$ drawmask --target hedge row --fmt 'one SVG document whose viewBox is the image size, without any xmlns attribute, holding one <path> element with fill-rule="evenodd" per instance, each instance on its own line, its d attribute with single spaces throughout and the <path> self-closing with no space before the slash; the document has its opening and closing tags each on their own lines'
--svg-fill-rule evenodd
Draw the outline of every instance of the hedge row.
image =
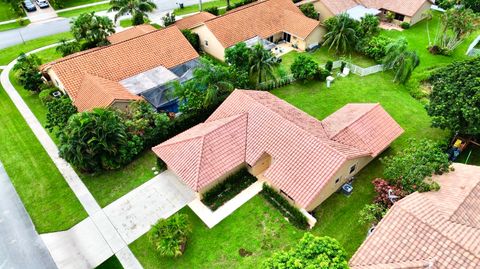
<svg viewBox="0 0 480 269">
<path fill-rule="evenodd" d="M 255 182 L 256 182 L 256 178 L 248 172 L 247 168 L 242 168 L 241 170 L 231 175 L 208 191 L 203 195 L 202 202 L 210 208 L 210 209 L 215 210 L 217 209 L 235 196 Z"/>
<path fill-rule="evenodd" d="M 282 214 L 284 216 L 295 226 L 300 229 L 304 229 L 305 230 L 309 228 L 307 217 L 301 213 L 299 209 L 291 204 L 281 195 L 271 187 L 264 183 L 262 191 L 260 193 L 270 204 L 279 210 Z"/>
<path fill-rule="evenodd" d="M 288 85 L 294 82 L 296 80 L 292 77 L 286 77 L 275 80 L 268 81 L 258 85 L 258 89 L 261 90 L 268 91 L 281 87 Z"/>
</svg>

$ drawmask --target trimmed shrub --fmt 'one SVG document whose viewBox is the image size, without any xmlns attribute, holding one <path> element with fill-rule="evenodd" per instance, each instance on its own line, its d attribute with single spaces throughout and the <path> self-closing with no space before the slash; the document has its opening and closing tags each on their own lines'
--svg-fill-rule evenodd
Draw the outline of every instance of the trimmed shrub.
<svg viewBox="0 0 480 269">
<path fill-rule="evenodd" d="M 39 93 L 39 98 L 41 102 L 44 106 L 49 102 L 53 100 L 53 92 L 57 91 L 57 89 L 55 88 L 47 88 L 43 90 Z"/>
<path fill-rule="evenodd" d="M 204 11 L 212 14 L 216 16 L 220 15 L 219 14 L 219 11 L 218 7 L 214 6 L 213 7 L 205 8 Z"/>
<path fill-rule="evenodd" d="M 322 81 L 326 81 L 326 79 L 330 74 L 330 72 L 324 69 L 320 68 L 319 68 L 315 77 L 318 80 L 324 82 Z"/>
<path fill-rule="evenodd" d="M 210 209 L 215 210 L 217 209 L 252 184 L 258 180 L 248 172 L 247 168 L 242 168 L 241 170 L 231 175 L 208 191 L 203 195 L 202 202 L 207 205 Z"/>
<path fill-rule="evenodd" d="M 359 43 L 356 50 L 370 58 L 374 59 L 377 62 L 381 62 L 384 57 L 385 57 L 386 53 L 386 46 L 393 41 L 389 38 L 384 36 L 373 36 L 375 37 L 362 39 Z"/>
<path fill-rule="evenodd" d="M 305 16 L 313 19 L 318 20 L 319 18 L 319 14 L 315 9 L 313 4 L 312 3 L 308 3 L 300 6 L 300 9 Z"/>
<path fill-rule="evenodd" d="M 281 195 L 271 187 L 264 183 L 262 191 L 260 193 L 269 203 L 280 211 L 284 217 L 285 217 L 295 226 L 300 229 L 308 229 L 309 227 L 308 221 L 305 215 L 302 214 L 299 209 L 291 204 Z"/>
<path fill-rule="evenodd" d="M 406 22 L 402 22 L 400 25 L 401 28 L 405 29 L 409 29 L 411 25 L 409 24 L 411 23 Z"/>
<path fill-rule="evenodd" d="M 192 231 L 190 223 L 187 215 L 178 213 L 173 215 L 167 219 L 160 219 L 152 228 L 148 234 L 148 238 L 154 247 L 157 252 L 162 256 L 169 257 L 176 257 L 180 256 L 184 253 L 188 236 Z"/>
<path fill-rule="evenodd" d="M 312 80 L 317 74 L 319 70 L 319 67 L 317 62 L 316 62 L 310 57 L 303 55 L 298 55 L 300 56 L 296 57 L 292 65 L 291 66 L 291 72 L 295 79 L 297 79 L 301 81 L 305 81 Z"/>
<path fill-rule="evenodd" d="M 329 59 L 325 65 L 325 69 L 329 72 L 331 72 L 333 68 L 333 62 L 330 60 Z"/>
</svg>

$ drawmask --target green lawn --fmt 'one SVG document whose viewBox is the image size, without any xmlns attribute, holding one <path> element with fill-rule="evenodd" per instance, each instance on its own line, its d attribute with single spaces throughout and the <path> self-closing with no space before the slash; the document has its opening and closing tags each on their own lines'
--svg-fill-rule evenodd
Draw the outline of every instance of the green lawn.
<svg viewBox="0 0 480 269">
<path fill-rule="evenodd" d="M 149 180 L 155 176 L 151 168 L 156 166 L 156 156 L 150 149 L 146 149 L 138 158 L 128 165 L 118 170 L 103 172 L 91 175 L 85 174 L 79 174 L 85 184 L 102 208 Z"/>
<path fill-rule="evenodd" d="M 1 113 L 0 122 L 0 159 L 3 163 L 14 185 L 39 233 L 53 232 L 68 229 L 86 217 L 87 215 L 83 208 L 49 157 L 7 95 L 0 86 L 0 109 Z"/>
<path fill-rule="evenodd" d="M 114 254 L 113 256 L 108 259 L 104 262 L 95 268 L 96 269 L 123 269 L 123 267 L 118 259 Z"/>
<path fill-rule="evenodd" d="M 188 207 L 181 210 L 180 212 L 188 214 L 194 231 L 188 240 L 186 251 L 183 256 L 176 258 L 164 258 L 157 255 L 148 240 L 147 233 L 131 244 L 130 248 L 144 268 L 179 268 L 207 268 L 211 269 L 218 268 L 258 268 L 260 263 L 271 255 L 272 251 L 288 247 L 296 242 L 303 235 L 303 231 L 297 229 L 287 222 L 279 212 L 272 207 L 260 196 L 256 196 L 212 229 L 208 228 Z M 265 234 L 262 221 L 270 231 L 275 233 L 271 241 L 273 247 L 262 249 L 261 245 Z M 241 257 L 238 251 L 242 248 L 251 251 L 252 255 L 248 257 Z"/>
<path fill-rule="evenodd" d="M 63 8 L 67 8 L 74 7 L 82 5 L 90 4 L 103 1 L 105 0 L 64 0 L 66 1 L 62 1 L 63 7 Z"/>
<path fill-rule="evenodd" d="M 7 48 L 0 50 L 0 65 L 6 65 L 19 56 L 20 53 L 24 52 L 28 52 L 35 49 L 48 45 L 58 42 L 61 38 L 65 38 L 69 39 L 73 37 L 70 32 L 65 32 L 67 33 L 62 33 L 41 38 L 28 41 L 25 42 L 25 44 L 20 44 Z"/>
<path fill-rule="evenodd" d="M 409 29 L 403 31 L 389 30 L 382 30 L 381 34 L 393 38 L 399 38 L 403 36 L 408 40 L 409 46 L 410 48 L 418 53 L 420 60 L 420 66 L 416 69 L 420 70 L 435 66 L 445 65 L 450 63 L 454 60 L 460 60 L 468 58 L 465 54 L 469 45 L 480 33 L 480 29 L 477 30 L 463 41 L 456 49 L 451 56 L 436 55 L 430 54 L 427 49 L 428 45 L 427 24 L 429 29 L 431 40 L 434 40 L 440 20 L 440 12 L 435 12 L 431 21 L 427 22 L 425 20 L 416 24 Z"/>
<path fill-rule="evenodd" d="M 72 10 L 60 12 L 58 12 L 58 16 L 67 18 L 76 17 L 80 15 L 80 14 L 87 13 L 95 11 L 95 12 L 102 11 L 106 10 L 110 8 L 110 5 L 107 3 L 103 3 L 105 4 L 101 4 L 93 6 L 83 8 Z"/>
<path fill-rule="evenodd" d="M 132 26 L 132 20 L 130 19 L 122 19 L 124 20 L 120 20 L 120 26 L 125 28 L 128 27 Z"/>
<path fill-rule="evenodd" d="M 28 19 L 23 22 L 24 23 L 20 23 L 17 21 L 6 24 L 1 24 L 0 27 L 0 32 L 2 31 L 6 31 L 18 28 L 27 26 L 30 22 Z"/>
<path fill-rule="evenodd" d="M 456 162 L 469 164 L 474 165 L 479 165 L 480 167 L 480 147 L 472 144 L 470 144 L 458 157 L 456 161 Z"/>
<path fill-rule="evenodd" d="M 200 5 L 196 4 L 195 5 L 185 6 L 183 9 L 177 8 L 174 10 L 174 14 L 178 16 L 180 15 L 184 15 L 192 13 L 199 12 L 199 6 Z M 212 7 L 218 7 L 218 8 L 227 6 L 227 1 L 225 0 L 216 0 L 212 1 L 203 3 L 202 8 L 204 9 Z M 231 5 L 241 2 L 241 0 L 232 0 L 230 1 Z"/>
<path fill-rule="evenodd" d="M 15 19 L 18 17 L 12 9 L 10 4 L 9 4 L 4 1 L 0 1 L 0 21 L 6 21 L 10 20 Z"/>
</svg>

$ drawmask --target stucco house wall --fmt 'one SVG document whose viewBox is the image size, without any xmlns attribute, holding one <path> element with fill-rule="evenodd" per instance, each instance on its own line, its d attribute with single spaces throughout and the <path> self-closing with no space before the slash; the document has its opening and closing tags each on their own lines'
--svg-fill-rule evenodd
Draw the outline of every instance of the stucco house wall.
<svg viewBox="0 0 480 269">
<path fill-rule="evenodd" d="M 57 75 L 52 69 L 48 69 L 47 72 L 47 73 L 50 78 L 50 80 L 53 84 L 56 87 L 60 90 L 65 94 L 67 94 L 67 93 L 63 85 Z"/>
<path fill-rule="evenodd" d="M 310 46 L 311 45 L 316 45 L 322 42 L 323 42 L 323 38 L 326 33 L 326 28 L 320 25 L 308 36 L 305 40 L 305 48 L 302 50 L 304 50 Z"/>
<path fill-rule="evenodd" d="M 424 19 L 423 13 L 431 8 L 432 5 L 429 1 L 425 1 L 421 7 L 412 17 L 409 17 L 409 23 L 412 25 L 417 23 Z"/>
<path fill-rule="evenodd" d="M 336 14 L 334 14 L 323 4 L 321 0 L 314 2 L 313 4 L 315 9 L 319 14 L 319 18 L 321 22 L 322 22 L 329 18 L 334 16 Z"/>
<path fill-rule="evenodd" d="M 224 61 L 225 49 L 222 45 L 214 35 L 208 28 L 205 24 L 201 26 L 196 28 L 192 30 L 192 32 L 197 33 L 199 36 L 200 41 L 202 50 L 207 53 L 219 60 Z"/>
</svg>

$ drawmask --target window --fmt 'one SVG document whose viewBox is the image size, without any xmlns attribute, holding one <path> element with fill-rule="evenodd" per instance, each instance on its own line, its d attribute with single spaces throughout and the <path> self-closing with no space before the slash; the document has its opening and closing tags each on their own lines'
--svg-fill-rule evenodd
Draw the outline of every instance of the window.
<svg viewBox="0 0 480 269">
<path fill-rule="evenodd" d="M 356 164 L 350 167 L 350 172 L 348 173 L 352 174 L 356 169 Z"/>
<path fill-rule="evenodd" d="M 340 180 L 340 178 L 338 178 L 335 180 L 335 184 L 337 184 Z"/>
<path fill-rule="evenodd" d="M 405 16 L 401 14 L 395 14 L 395 20 L 402 21 L 404 21 Z"/>
<path fill-rule="evenodd" d="M 205 40 L 205 46 L 208 46 L 208 40 Z"/>
</svg>

